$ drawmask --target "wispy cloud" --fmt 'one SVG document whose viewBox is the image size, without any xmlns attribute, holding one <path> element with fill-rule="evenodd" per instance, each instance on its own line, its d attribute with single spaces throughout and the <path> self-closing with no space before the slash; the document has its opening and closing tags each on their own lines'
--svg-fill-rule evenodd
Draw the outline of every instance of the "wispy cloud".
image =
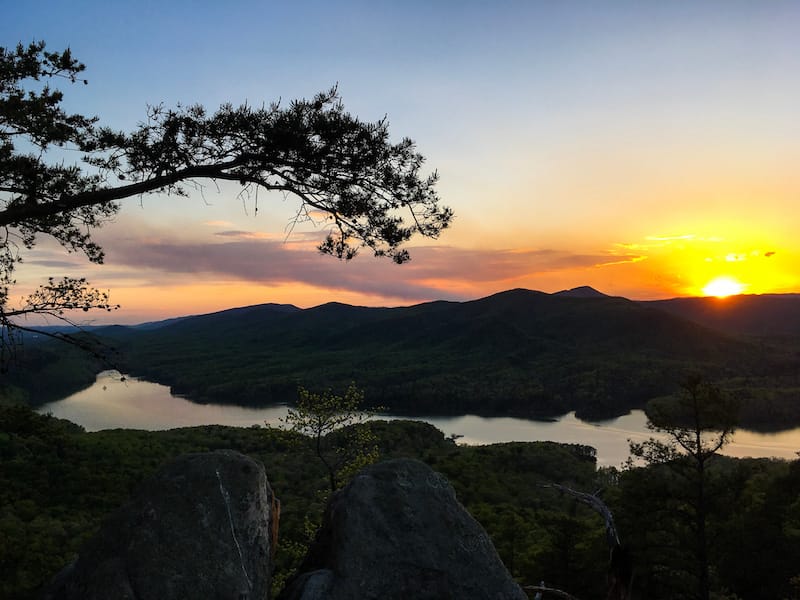
<svg viewBox="0 0 800 600">
<path fill-rule="evenodd" d="M 220 237 L 242 239 L 275 239 L 275 235 L 262 232 L 258 232 L 239 230 L 227 230 L 218 232 L 213 234 Z"/>
<path fill-rule="evenodd" d="M 647 259 L 649 257 L 642 255 L 638 255 L 634 256 L 629 256 L 618 259 L 598 264 L 594 266 L 601 267 L 619 265 L 640 262 Z"/>
<path fill-rule="evenodd" d="M 412 262 L 398 267 L 385 260 L 372 260 L 365 255 L 347 264 L 319 255 L 312 247 L 320 240 L 320 233 L 292 235 L 290 244 L 274 235 L 240 230 L 226 230 L 216 234 L 225 241 L 209 243 L 143 236 L 118 239 L 108 247 L 108 263 L 133 269 L 156 285 L 163 281 L 174 281 L 175 276 L 234 279 L 260 285 L 282 285 L 295 283 L 409 300 L 444 298 L 457 299 L 466 293 L 453 290 L 500 289 L 526 282 L 534 286 L 536 277 L 542 274 L 636 262 L 645 258 L 633 253 L 603 252 L 585 254 L 556 249 L 470 249 L 442 246 L 412 247 Z"/>
<path fill-rule="evenodd" d="M 305 232 L 299 232 L 295 231 L 288 234 L 282 234 L 271 232 L 254 231 L 244 230 L 224 230 L 226 231 L 214 232 L 215 236 L 232 239 L 247 240 L 271 240 L 278 241 L 284 244 L 289 245 L 307 244 L 312 243 L 316 245 L 320 242 L 323 236 L 319 231 Z"/>
<path fill-rule="evenodd" d="M 80 265 L 77 261 L 73 261 L 54 259 L 40 259 L 38 260 L 25 260 L 26 265 L 62 270 L 63 269 L 74 269 Z"/>
</svg>

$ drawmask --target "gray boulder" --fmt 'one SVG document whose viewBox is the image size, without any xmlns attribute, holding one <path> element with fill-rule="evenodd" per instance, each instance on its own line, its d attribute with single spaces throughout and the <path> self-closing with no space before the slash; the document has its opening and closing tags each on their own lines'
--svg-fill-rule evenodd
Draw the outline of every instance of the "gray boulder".
<svg viewBox="0 0 800 600">
<path fill-rule="evenodd" d="M 510 576 L 485 532 L 456 499 L 453 489 L 444 477 L 417 460 L 399 459 L 373 465 L 360 472 L 348 486 L 333 496 L 327 508 L 322 527 L 299 572 L 280 595 L 281 600 L 362 599 L 527 599 L 526 595 Z"/>
<path fill-rule="evenodd" d="M 273 520 L 277 526 L 277 503 L 268 484 L 263 465 L 244 455 L 231 451 L 185 455 L 166 465 L 142 485 L 131 501 L 112 514 L 95 537 L 82 549 L 76 562 L 57 576 L 44 598 L 53 600 L 180 600 L 193 599 L 216 600 L 261 600 L 269 596 Z"/>
</svg>

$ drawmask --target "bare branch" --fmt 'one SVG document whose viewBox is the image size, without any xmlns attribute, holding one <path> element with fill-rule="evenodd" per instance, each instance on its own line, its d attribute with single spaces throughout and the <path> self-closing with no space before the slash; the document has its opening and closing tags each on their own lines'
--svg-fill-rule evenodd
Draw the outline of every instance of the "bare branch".
<svg viewBox="0 0 800 600">
<path fill-rule="evenodd" d="M 577 597 L 570 594 L 559 589 L 545 586 L 543 585 L 533 586 L 535 585 L 523 586 L 524 591 L 536 592 L 538 594 L 546 594 L 567 600 L 579 600 Z"/>
<path fill-rule="evenodd" d="M 620 539 L 614 522 L 613 515 L 610 510 L 597 493 L 593 494 L 578 491 L 563 485 L 557 484 L 540 484 L 540 487 L 555 489 L 572 496 L 589 507 L 600 515 L 605 520 L 607 540 L 611 548 L 620 545 Z"/>
</svg>

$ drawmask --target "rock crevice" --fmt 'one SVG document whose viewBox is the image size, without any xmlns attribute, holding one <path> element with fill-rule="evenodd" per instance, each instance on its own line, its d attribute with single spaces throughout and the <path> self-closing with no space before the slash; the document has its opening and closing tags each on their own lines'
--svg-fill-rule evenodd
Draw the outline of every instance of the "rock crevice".
<svg viewBox="0 0 800 600">
<path fill-rule="evenodd" d="M 274 515 L 272 509 L 274 499 L 262 464 L 233 450 L 184 455 L 166 465 L 142 484 L 132 499 L 112 514 L 95 537 L 81 550 L 79 558 L 58 576 L 43 597 L 48 600 L 183 600 L 189 598 L 216 600 L 260 600 L 269 596 L 271 566 L 270 561 Z"/>
<path fill-rule="evenodd" d="M 263 465 L 234 451 L 185 455 L 166 465 L 142 485 L 131 500 L 111 515 L 96 536 L 83 548 L 77 561 L 61 572 L 44 596 L 45 600 L 262 600 L 269 597 L 279 505 L 268 484 Z M 429 599 L 495 599 L 526 600 L 526 595 L 512 579 L 483 528 L 463 509 L 447 479 L 417 460 L 401 459 L 375 464 L 363 470 L 329 501 L 320 530 L 296 576 L 281 594 L 280 600 Z"/>
</svg>

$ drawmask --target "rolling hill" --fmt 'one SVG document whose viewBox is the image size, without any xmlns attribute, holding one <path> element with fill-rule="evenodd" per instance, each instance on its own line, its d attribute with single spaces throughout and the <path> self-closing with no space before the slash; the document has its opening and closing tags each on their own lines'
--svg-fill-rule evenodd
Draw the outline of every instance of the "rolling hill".
<svg viewBox="0 0 800 600">
<path fill-rule="evenodd" d="M 774 367 L 779 357 L 766 356 L 756 343 L 701 326 L 654 306 L 581 290 L 579 294 L 550 294 L 518 289 L 470 302 L 434 302 L 394 309 L 361 307 L 332 303 L 304 310 L 286 306 L 262 305 L 185 319 L 156 329 L 110 333 L 112 341 L 121 347 L 124 367 L 130 372 L 171 386 L 174 391 L 198 401 L 256 405 L 292 399 L 298 386 L 343 388 L 352 381 L 365 388 L 370 402 L 409 414 L 470 412 L 544 417 L 575 409 L 584 416 L 609 417 L 643 405 L 649 398 L 673 392 L 686 372 L 699 369 L 713 379 L 726 379 L 742 374 L 757 375 Z"/>
<path fill-rule="evenodd" d="M 586 287 L 553 294 L 517 289 L 470 302 L 433 302 L 402 308 L 372 308 L 330 303 L 304 310 L 290 305 L 263 304 L 135 327 L 111 327 L 97 332 L 119 351 L 117 362 L 129 373 L 162 383 L 194 401 L 254 405 L 293 401 L 298 387 L 344 389 L 351 381 L 364 388 L 370 402 L 404 414 L 473 414 L 549 417 L 575 409 L 579 416 L 598 419 L 615 416 L 644 405 L 652 398 L 673 393 L 687 373 L 697 371 L 736 390 L 751 389 L 749 418 L 758 421 L 758 403 L 763 400 L 772 407 L 769 418 L 800 418 L 800 411 L 791 400 L 799 359 L 783 339 L 779 344 L 742 335 L 757 330 L 758 321 L 742 317 L 721 323 L 704 316 L 703 305 L 676 301 L 640 302 L 608 296 Z"/>
<path fill-rule="evenodd" d="M 672 314 L 727 333 L 763 337 L 781 337 L 800 336 L 800 294 L 767 294 L 765 295 L 742 295 L 723 298 L 709 297 L 678 298 L 667 300 L 653 301 L 646 303 Z"/>
</svg>

